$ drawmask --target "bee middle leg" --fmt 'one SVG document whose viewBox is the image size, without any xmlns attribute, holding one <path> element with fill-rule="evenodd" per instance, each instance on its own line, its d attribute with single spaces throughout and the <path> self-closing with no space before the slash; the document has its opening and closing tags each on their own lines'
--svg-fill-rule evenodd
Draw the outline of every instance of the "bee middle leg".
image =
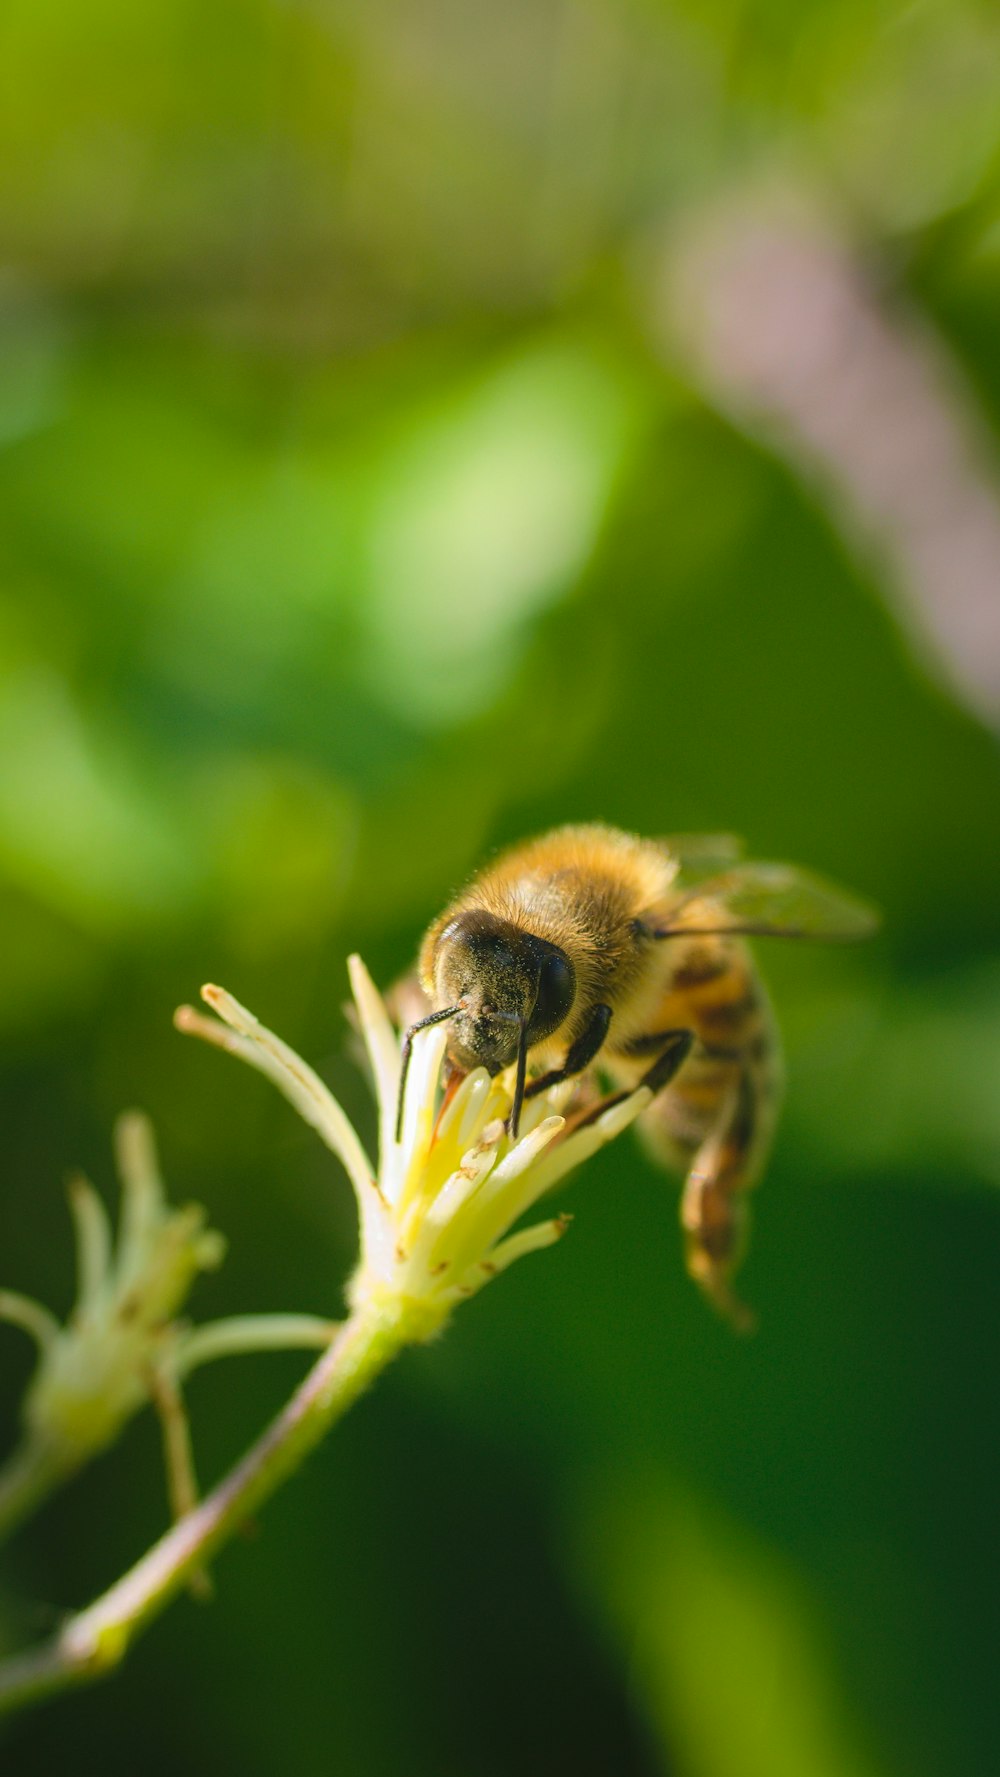
<svg viewBox="0 0 1000 1777">
<path fill-rule="evenodd" d="M 599 1101 L 571 1120 L 572 1129 L 584 1127 L 596 1120 L 615 1105 L 630 1097 L 632 1093 L 644 1087 L 657 1094 L 671 1081 L 687 1057 L 696 1039 L 694 1032 L 686 1029 L 674 1029 L 663 1032 L 648 1033 L 630 1041 L 626 1052 L 635 1058 L 657 1050 L 656 1058 L 634 1086 L 617 1091 Z"/>
<path fill-rule="evenodd" d="M 625 1051 L 630 1057 L 640 1058 L 653 1053 L 656 1058 L 632 1090 L 645 1087 L 655 1093 L 663 1089 L 675 1075 L 688 1055 L 695 1041 L 695 1032 L 682 1028 L 643 1034 L 630 1040 Z"/>
</svg>

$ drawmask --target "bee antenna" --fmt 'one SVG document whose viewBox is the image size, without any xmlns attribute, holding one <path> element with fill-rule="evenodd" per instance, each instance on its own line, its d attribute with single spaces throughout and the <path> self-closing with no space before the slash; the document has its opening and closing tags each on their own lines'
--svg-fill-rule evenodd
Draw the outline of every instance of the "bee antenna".
<svg viewBox="0 0 1000 1777">
<path fill-rule="evenodd" d="M 512 1140 L 518 1139 L 520 1118 L 525 1094 L 528 1039 L 528 1027 L 537 1007 L 541 984 L 541 972 L 540 970 L 535 983 L 535 989 L 530 1009 L 527 1015 L 518 1018 L 519 1032 L 514 1096 L 508 1125 Z"/>
<path fill-rule="evenodd" d="M 429 1026 L 435 1025 L 454 1016 L 463 1008 L 459 1003 L 449 1008 L 432 1013 L 410 1025 L 405 1033 L 402 1049 L 395 1132 L 395 1140 L 397 1144 L 401 1141 L 405 1090 L 411 1056 L 413 1039 L 418 1032 Z"/>
<path fill-rule="evenodd" d="M 526 1073 L 528 1020 L 523 1018 L 519 1020 L 519 1034 L 517 1056 L 517 1064 L 514 1095 L 509 1121 L 510 1136 L 514 1140 L 518 1139 L 520 1117 L 525 1093 Z"/>
</svg>

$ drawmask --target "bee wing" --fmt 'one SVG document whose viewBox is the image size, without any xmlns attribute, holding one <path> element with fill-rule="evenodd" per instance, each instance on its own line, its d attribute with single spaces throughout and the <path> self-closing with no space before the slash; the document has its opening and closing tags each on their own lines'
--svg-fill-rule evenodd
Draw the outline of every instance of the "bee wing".
<svg viewBox="0 0 1000 1777">
<path fill-rule="evenodd" d="M 832 941 L 856 941 L 875 933 L 880 919 L 872 907 L 854 895 L 805 870 L 785 864 L 746 862 L 698 883 L 697 887 L 681 894 L 665 910 L 654 931 L 658 938 L 690 933 L 793 937 Z"/>
<path fill-rule="evenodd" d="M 663 837 L 658 842 L 678 866 L 676 881 L 685 889 L 718 874 L 737 863 L 743 856 L 744 842 L 738 836 L 722 833 L 682 833 Z"/>
</svg>

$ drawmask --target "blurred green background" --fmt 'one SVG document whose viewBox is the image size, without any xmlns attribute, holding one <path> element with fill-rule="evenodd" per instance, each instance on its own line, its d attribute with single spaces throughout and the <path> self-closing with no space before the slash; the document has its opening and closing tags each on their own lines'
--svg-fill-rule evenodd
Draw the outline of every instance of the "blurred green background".
<svg viewBox="0 0 1000 1777">
<path fill-rule="evenodd" d="M 492 846 L 568 819 L 600 818 L 643 832 L 737 830 L 754 852 L 821 868 L 883 906 L 883 937 L 858 953 L 772 945 L 762 957 L 787 1039 L 790 1094 L 743 1281 L 761 1331 L 739 1342 L 682 1276 L 674 1189 L 624 1140 L 574 1182 L 572 1235 L 470 1304 L 442 1342 L 407 1355 L 218 1565 L 215 1604 L 177 1603 L 110 1686 L 68 1697 L 7 1731 L 12 1770 L 47 1773 L 86 1751 L 109 1772 L 471 1777 L 551 1773 L 753 1777 L 976 1777 L 997 1771 L 1000 1047 L 1000 558 L 995 432 L 1000 413 L 1000 23 L 988 5 L 691 0 L 208 0 L 6 0 L 0 18 L 0 971 L 4 1153 L 2 1283 L 67 1309 L 73 1260 L 62 1178 L 82 1164 L 113 1201 L 109 1129 L 127 1104 L 152 1113 L 173 1198 L 204 1201 L 231 1251 L 191 1304 L 198 1318 L 269 1308 L 336 1314 L 354 1248 L 349 1193 L 332 1160 L 263 1081 L 172 1032 L 171 1009 L 217 979 L 316 1063 L 367 1130 L 367 1092 L 344 1046 L 345 953 L 357 947 L 384 984 L 409 964 L 424 925 Z M 134 1560 L 165 1522 L 157 1428 L 147 1413 L 9 1547 L 0 1618 L 6 1645 L 42 1634 Z M 207 1369 L 189 1389 L 200 1474 L 215 1479 L 283 1400 L 305 1360 L 275 1355 Z M 0 1328 L 3 1421 L 11 1442 L 31 1355 L 21 1334 Z"/>
</svg>

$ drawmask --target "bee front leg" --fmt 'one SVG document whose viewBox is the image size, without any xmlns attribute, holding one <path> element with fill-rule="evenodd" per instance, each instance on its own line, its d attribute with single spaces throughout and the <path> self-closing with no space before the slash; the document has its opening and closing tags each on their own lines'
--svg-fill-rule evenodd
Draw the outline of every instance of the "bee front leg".
<svg viewBox="0 0 1000 1777">
<path fill-rule="evenodd" d="M 583 1030 L 570 1047 L 563 1067 L 549 1072 L 532 1081 L 525 1087 L 524 1098 L 532 1097 L 583 1071 L 595 1057 L 605 1041 L 612 1015 L 611 1008 L 605 1004 L 597 1004 Z"/>
<path fill-rule="evenodd" d="M 401 1143 L 405 1093 L 414 1036 L 426 1028 L 451 1018 L 460 1009 L 457 1005 L 433 1012 L 411 1024 L 406 1030 L 401 1051 L 401 1063 L 398 1089 L 395 1131 L 395 1140 L 397 1144 Z"/>
</svg>

